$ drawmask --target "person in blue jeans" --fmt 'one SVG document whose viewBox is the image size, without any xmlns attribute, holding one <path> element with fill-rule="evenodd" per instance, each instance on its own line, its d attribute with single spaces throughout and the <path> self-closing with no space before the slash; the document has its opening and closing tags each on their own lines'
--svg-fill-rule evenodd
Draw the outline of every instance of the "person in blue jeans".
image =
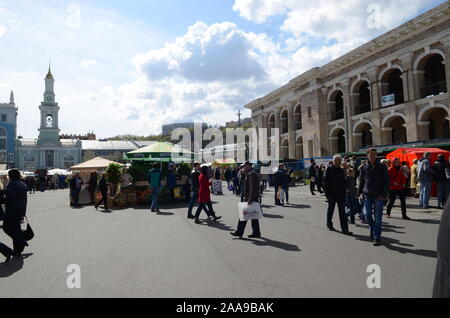
<svg viewBox="0 0 450 318">
<path fill-rule="evenodd" d="M 422 208 L 427 209 L 429 208 L 429 201 L 431 193 L 432 184 L 436 171 L 432 167 L 430 161 L 431 157 L 431 153 L 426 152 L 423 158 L 419 161 L 418 166 L 418 179 L 420 183 L 420 188 L 419 203 Z"/>
<path fill-rule="evenodd" d="M 159 213 L 158 199 L 160 192 L 161 188 L 161 184 L 162 174 L 160 168 L 160 164 L 158 163 L 154 163 L 152 168 L 148 173 L 147 178 L 152 190 L 152 196 L 151 211 Z"/>
<path fill-rule="evenodd" d="M 366 221 L 368 222 L 370 230 L 370 238 L 372 241 L 374 246 L 381 246 L 382 223 L 382 219 L 384 203 L 389 190 L 389 178 L 388 171 L 386 166 L 377 161 L 377 149 L 372 148 L 367 151 L 368 162 L 361 168 L 359 179 L 359 194 L 363 196 L 364 200 L 364 209 Z"/>
</svg>

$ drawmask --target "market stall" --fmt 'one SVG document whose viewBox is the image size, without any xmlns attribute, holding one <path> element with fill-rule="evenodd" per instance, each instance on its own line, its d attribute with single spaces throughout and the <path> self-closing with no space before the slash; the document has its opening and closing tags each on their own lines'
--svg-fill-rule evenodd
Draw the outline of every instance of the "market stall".
<svg viewBox="0 0 450 318">
<path fill-rule="evenodd" d="M 400 148 L 392 152 L 387 155 L 386 158 L 392 160 L 395 158 L 399 158 L 401 162 L 406 161 L 410 167 L 415 159 L 420 160 L 424 155 L 427 152 L 431 153 L 431 157 L 430 161 L 432 165 L 437 160 L 439 154 L 443 154 L 448 161 L 450 157 L 450 151 L 443 150 L 438 148 Z"/>
<path fill-rule="evenodd" d="M 183 150 L 179 146 L 166 142 L 158 142 L 153 144 L 128 153 L 124 155 L 124 159 L 131 161 L 131 165 L 130 172 L 135 180 L 136 194 L 138 203 L 143 204 L 147 204 L 151 199 L 151 190 L 146 178 L 148 171 L 152 168 L 152 164 L 156 162 L 161 163 L 163 176 L 162 187 L 160 198 L 162 202 L 169 200 L 169 196 L 166 178 L 170 167 L 176 176 L 176 184 L 173 193 L 176 199 L 181 199 L 186 197 L 188 182 L 188 177 L 191 168 L 189 164 L 193 161 L 193 153 L 187 150 Z"/>
<path fill-rule="evenodd" d="M 392 160 L 395 158 L 399 158 L 401 162 L 407 162 L 409 167 L 413 166 L 413 161 L 417 159 L 418 160 L 422 159 L 425 153 L 431 153 L 431 157 L 430 162 L 432 166 L 437 160 L 439 155 L 442 154 L 444 155 L 446 160 L 448 161 L 450 157 L 450 151 L 443 150 L 438 148 L 400 148 L 390 153 L 386 157 L 387 159 Z M 433 184 L 431 194 L 432 196 L 436 196 L 437 191 L 436 190 L 436 185 L 433 181 Z"/>
<path fill-rule="evenodd" d="M 124 168 L 124 165 L 116 162 L 105 159 L 100 157 L 95 158 L 72 167 L 70 169 L 73 175 L 79 174 L 84 183 L 80 192 L 79 201 L 80 204 L 90 204 L 90 196 L 89 192 L 87 188 L 87 183 L 92 172 L 97 172 L 99 176 L 101 173 L 105 172 L 110 164 L 117 164 Z M 109 198 L 108 201 L 112 200 L 112 198 Z"/>
</svg>

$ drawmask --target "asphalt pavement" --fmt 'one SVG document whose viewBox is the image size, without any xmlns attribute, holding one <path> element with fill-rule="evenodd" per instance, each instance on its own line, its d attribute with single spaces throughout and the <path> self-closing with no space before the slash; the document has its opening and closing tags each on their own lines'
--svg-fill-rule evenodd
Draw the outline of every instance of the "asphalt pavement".
<svg viewBox="0 0 450 318">
<path fill-rule="evenodd" d="M 231 237 L 229 233 L 235 230 L 238 221 L 237 198 L 227 191 L 223 196 L 213 196 L 215 211 L 224 218 L 217 222 L 208 221 L 201 226 L 186 218 L 186 204 L 162 206 L 160 215 L 151 212 L 147 206 L 112 211 L 108 214 L 89 206 L 74 210 L 68 206 L 68 190 L 50 191 L 29 196 L 28 217 L 36 235 L 24 253 L 23 259 L 15 259 L 6 264 L 0 263 L 0 297 L 240 297 L 289 297 L 431 297 L 436 262 L 436 239 L 442 211 L 435 209 L 425 211 L 417 207 L 415 198 L 407 202 L 411 221 L 402 220 L 398 207 L 393 209 L 393 219 L 384 219 L 383 246 L 375 247 L 369 241 L 367 225 L 360 224 L 349 226 L 356 236 L 350 237 L 329 230 L 325 226 L 326 204 L 323 196 L 310 196 L 307 187 L 295 187 L 290 190 L 291 204 L 284 207 L 274 206 L 273 190 L 267 191 L 263 199 L 264 218 L 261 222 L 262 239 L 246 239 L 251 232 L 251 225 L 247 226 L 245 239 L 241 240 Z M 381 288 L 369 288 L 366 281 L 370 275 L 367 270 L 372 263 L 379 266 Z M 67 270 L 71 264 L 80 269 L 80 288 L 69 288 L 73 272 Z M 0 241 L 11 246 L 11 240 L 0 230 Z M 334 219 L 335 227 L 339 229 L 337 210 Z"/>
</svg>

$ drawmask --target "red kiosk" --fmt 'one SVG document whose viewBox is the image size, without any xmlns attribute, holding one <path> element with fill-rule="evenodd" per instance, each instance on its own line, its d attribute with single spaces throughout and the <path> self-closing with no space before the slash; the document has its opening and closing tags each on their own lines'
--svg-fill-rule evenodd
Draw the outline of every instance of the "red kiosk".
<svg viewBox="0 0 450 318">
<path fill-rule="evenodd" d="M 392 160 L 395 158 L 399 158 L 401 162 L 407 162 L 409 167 L 412 166 L 415 159 L 419 160 L 424 157 L 422 156 L 427 152 L 431 153 L 431 157 L 430 161 L 432 166 L 437 160 L 439 154 L 443 154 L 448 162 L 450 155 L 450 151 L 443 150 L 438 148 L 400 148 L 390 153 L 386 157 L 387 159 Z M 435 183 L 433 183 L 431 195 L 436 197 L 436 187 Z"/>
</svg>

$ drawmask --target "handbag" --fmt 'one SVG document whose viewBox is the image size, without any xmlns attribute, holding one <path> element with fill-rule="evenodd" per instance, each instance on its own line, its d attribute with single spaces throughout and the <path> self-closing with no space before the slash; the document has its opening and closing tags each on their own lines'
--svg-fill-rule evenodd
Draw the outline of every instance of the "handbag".
<svg viewBox="0 0 450 318">
<path fill-rule="evenodd" d="M 263 215 L 262 211 L 261 206 L 258 202 L 254 202 L 250 205 L 249 206 L 247 202 L 240 202 L 238 203 L 239 215 L 239 220 L 242 221 L 254 220 L 263 218 Z"/>
<path fill-rule="evenodd" d="M 27 225 L 26 230 L 23 231 L 23 236 L 26 241 L 29 241 L 33 239 L 34 237 L 34 231 L 32 229 L 31 225 L 29 223 L 27 218 L 26 217 Z"/>
</svg>

